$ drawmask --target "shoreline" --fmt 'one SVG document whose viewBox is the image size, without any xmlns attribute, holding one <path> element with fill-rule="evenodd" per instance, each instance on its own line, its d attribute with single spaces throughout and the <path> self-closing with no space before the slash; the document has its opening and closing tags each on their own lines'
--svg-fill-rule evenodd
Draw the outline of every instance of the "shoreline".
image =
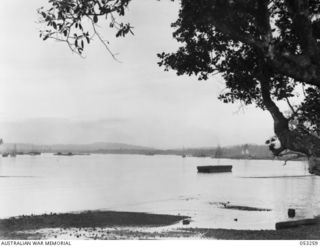
<svg viewBox="0 0 320 247">
<path fill-rule="evenodd" d="M 111 211 L 84 211 L 77 213 L 64 213 L 58 214 L 54 213 L 48 214 L 36 215 L 13 217 L 5 219 L 0 219 L 0 239 L 14 239 L 18 240 L 29 239 L 66 239 L 70 240 L 85 239 L 113 240 L 118 239 L 205 239 L 238 240 L 297 240 L 306 239 L 311 240 L 320 239 L 320 224 L 277 230 L 244 230 L 222 229 L 186 228 L 182 226 L 182 221 L 191 218 L 186 216 L 142 213 Z M 175 226 L 173 227 L 165 228 L 169 226 Z"/>
<path fill-rule="evenodd" d="M 77 152 L 73 153 L 71 152 L 58 154 L 53 152 L 42 152 L 42 154 L 50 154 L 56 156 L 68 156 L 66 157 L 73 156 L 86 156 L 98 154 L 99 155 L 131 155 L 152 156 L 177 156 L 181 157 L 181 154 L 177 153 L 162 153 L 162 152 L 151 154 L 136 152 L 130 153 L 132 152 L 125 152 L 121 153 L 117 152 Z M 249 156 L 251 157 L 243 156 L 228 156 L 216 157 L 209 155 L 202 155 L 204 156 L 195 155 L 189 154 L 191 155 L 187 155 L 183 158 L 207 158 L 219 160 L 227 159 L 230 160 L 256 160 L 277 161 L 284 161 L 287 159 L 283 157 L 263 156 Z M 307 158 L 293 158 L 288 161 L 307 161 Z M 24 154 L 16 154 L 20 156 L 29 155 L 27 153 L 22 153 Z"/>
<path fill-rule="evenodd" d="M 67 213 L 54 213 L 38 215 L 25 215 L 3 219 L 0 219 L 0 239 L 41 239 L 56 238 L 62 234 L 62 230 L 67 231 L 79 232 L 79 230 L 87 229 L 91 232 L 94 232 L 98 229 L 107 229 L 134 228 L 145 227 L 149 228 L 167 226 L 175 224 L 190 217 L 184 216 L 160 214 L 140 213 L 132 212 L 104 211 L 97 210 L 93 211 L 87 211 Z M 46 233 L 45 229 L 54 229 L 54 230 Z M 79 237 L 77 233 L 73 239 L 78 239 Z M 59 233 L 49 234 L 56 231 L 57 229 Z"/>
</svg>

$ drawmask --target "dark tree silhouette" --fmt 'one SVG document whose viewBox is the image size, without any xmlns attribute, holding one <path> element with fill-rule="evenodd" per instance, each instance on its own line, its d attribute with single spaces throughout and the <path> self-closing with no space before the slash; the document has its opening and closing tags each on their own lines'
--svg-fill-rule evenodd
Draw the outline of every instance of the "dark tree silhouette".
<svg viewBox="0 0 320 247">
<path fill-rule="evenodd" d="M 309 157 L 309 171 L 314 174 L 320 175 L 320 26 L 320 2 L 315 0 L 181 0 L 178 20 L 171 25 L 175 29 L 173 36 L 182 45 L 176 52 L 158 54 L 160 60 L 159 64 L 167 70 L 172 69 L 176 71 L 178 75 L 195 75 L 201 80 L 207 80 L 217 73 L 222 75 L 226 83 L 226 91 L 218 97 L 225 103 L 240 101 L 246 104 L 254 104 L 261 109 L 269 111 L 274 121 L 274 131 L 282 146 L 278 147 L 271 141 L 267 141 L 271 150 L 276 156 L 285 154 L 289 151 Z M 84 41 L 90 42 L 92 35 L 97 36 L 105 45 L 109 51 L 108 43 L 101 38 L 95 26 L 102 16 L 107 17 L 104 24 L 117 29 L 116 36 L 123 36 L 131 31 L 132 27 L 128 24 L 118 23 L 117 20 L 124 14 L 130 0 L 49 0 L 53 7 L 49 10 L 39 9 L 43 22 L 49 27 L 41 33 L 43 39 L 53 38 L 67 42 L 72 50 L 81 54 L 84 48 Z M 278 101 L 286 101 L 290 109 L 290 113 L 282 113 L 276 103 Z M 91 29 L 84 31 L 82 23 L 87 19 L 92 24 Z M 294 98 L 299 98 L 299 103 L 292 104 Z"/>
</svg>

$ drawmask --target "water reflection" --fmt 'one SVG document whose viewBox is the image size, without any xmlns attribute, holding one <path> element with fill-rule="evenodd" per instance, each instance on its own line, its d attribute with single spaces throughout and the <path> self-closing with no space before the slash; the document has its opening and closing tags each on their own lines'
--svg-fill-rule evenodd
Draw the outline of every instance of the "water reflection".
<svg viewBox="0 0 320 247">
<path fill-rule="evenodd" d="M 0 217 L 5 217 L 24 214 L 35 214 L 95 209 L 135 211 L 189 215 L 195 220 L 187 227 L 222 227 L 238 229 L 273 229 L 276 221 L 288 219 L 287 212 L 288 208 L 295 208 L 297 212 L 296 218 L 312 217 L 319 214 L 320 199 L 319 185 L 320 181 L 318 177 L 308 175 L 303 162 L 289 162 L 285 167 L 281 161 L 247 160 L 216 160 L 209 158 L 182 158 L 178 156 L 101 155 L 61 157 L 50 155 L 39 156 L 18 156 L 14 158 L 3 158 L 0 162 L 0 176 L 11 176 L 10 179 L 0 177 Z M 213 165 L 218 164 L 223 165 L 233 165 L 233 173 L 211 174 L 198 174 L 196 169 L 197 165 Z M 220 204 L 228 201 L 233 205 L 272 209 L 272 211 L 249 211 L 225 209 Z"/>
</svg>

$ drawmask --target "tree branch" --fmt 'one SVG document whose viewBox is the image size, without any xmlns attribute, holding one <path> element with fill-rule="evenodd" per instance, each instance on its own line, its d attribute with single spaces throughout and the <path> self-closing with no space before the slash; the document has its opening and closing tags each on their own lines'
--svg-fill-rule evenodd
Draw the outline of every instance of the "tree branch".
<svg viewBox="0 0 320 247">
<path fill-rule="evenodd" d="M 290 102 L 288 98 L 289 97 L 285 97 L 287 103 L 293 114 L 296 114 L 296 112 Z"/>
<path fill-rule="evenodd" d="M 263 74 L 261 74 L 259 78 L 261 90 L 263 104 L 273 117 L 274 123 L 275 132 L 278 137 L 278 132 L 282 132 L 284 129 L 288 130 L 288 119 L 284 117 L 284 116 L 277 106 L 273 101 L 271 98 L 270 91 L 270 86 L 269 79 Z M 262 68 L 262 71 L 264 71 L 264 68 Z"/>
</svg>

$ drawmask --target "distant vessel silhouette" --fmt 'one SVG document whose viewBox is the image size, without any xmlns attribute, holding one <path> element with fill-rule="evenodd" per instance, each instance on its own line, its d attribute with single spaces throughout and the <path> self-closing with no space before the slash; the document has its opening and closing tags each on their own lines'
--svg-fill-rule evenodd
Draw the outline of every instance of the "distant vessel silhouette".
<svg viewBox="0 0 320 247">
<path fill-rule="evenodd" d="M 183 146 L 182 153 L 181 157 L 184 158 L 186 157 L 186 155 L 184 147 Z"/>
<path fill-rule="evenodd" d="M 31 151 L 26 154 L 34 156 L 37 155 L 41 155 L 41 152 L 37 151 Z"/>
<path fill-rule="evenodd" d="M 220 145 L 218 145 L 215 152 L 214 158 L 217 158 L 218 159 L 222 157 L 223 153 L 223 151 Z"/>
<path fill-rule="evenodd" d="M 71 152 L 64 153 L 60 152 L 58 152 L 53 155 L 62 156 L 72 156 L 75 155 Z"/>
<path fill-rule="evenodd" d="M 241 153 L 242 157 L 243 157 L 247 159 L 253 158 L 252 157 L 249 151 L 249 146 L 250 145 L 247 144 L 243 145 Z"/>
<path fill-rule="evenodd" d="M 17 153 L 16 148 L 16 144 L 14 144 L 14 147 L 11 153 L 10 154 L 11 157 L 16 157 L 16 151 Z"/>
</svg>

